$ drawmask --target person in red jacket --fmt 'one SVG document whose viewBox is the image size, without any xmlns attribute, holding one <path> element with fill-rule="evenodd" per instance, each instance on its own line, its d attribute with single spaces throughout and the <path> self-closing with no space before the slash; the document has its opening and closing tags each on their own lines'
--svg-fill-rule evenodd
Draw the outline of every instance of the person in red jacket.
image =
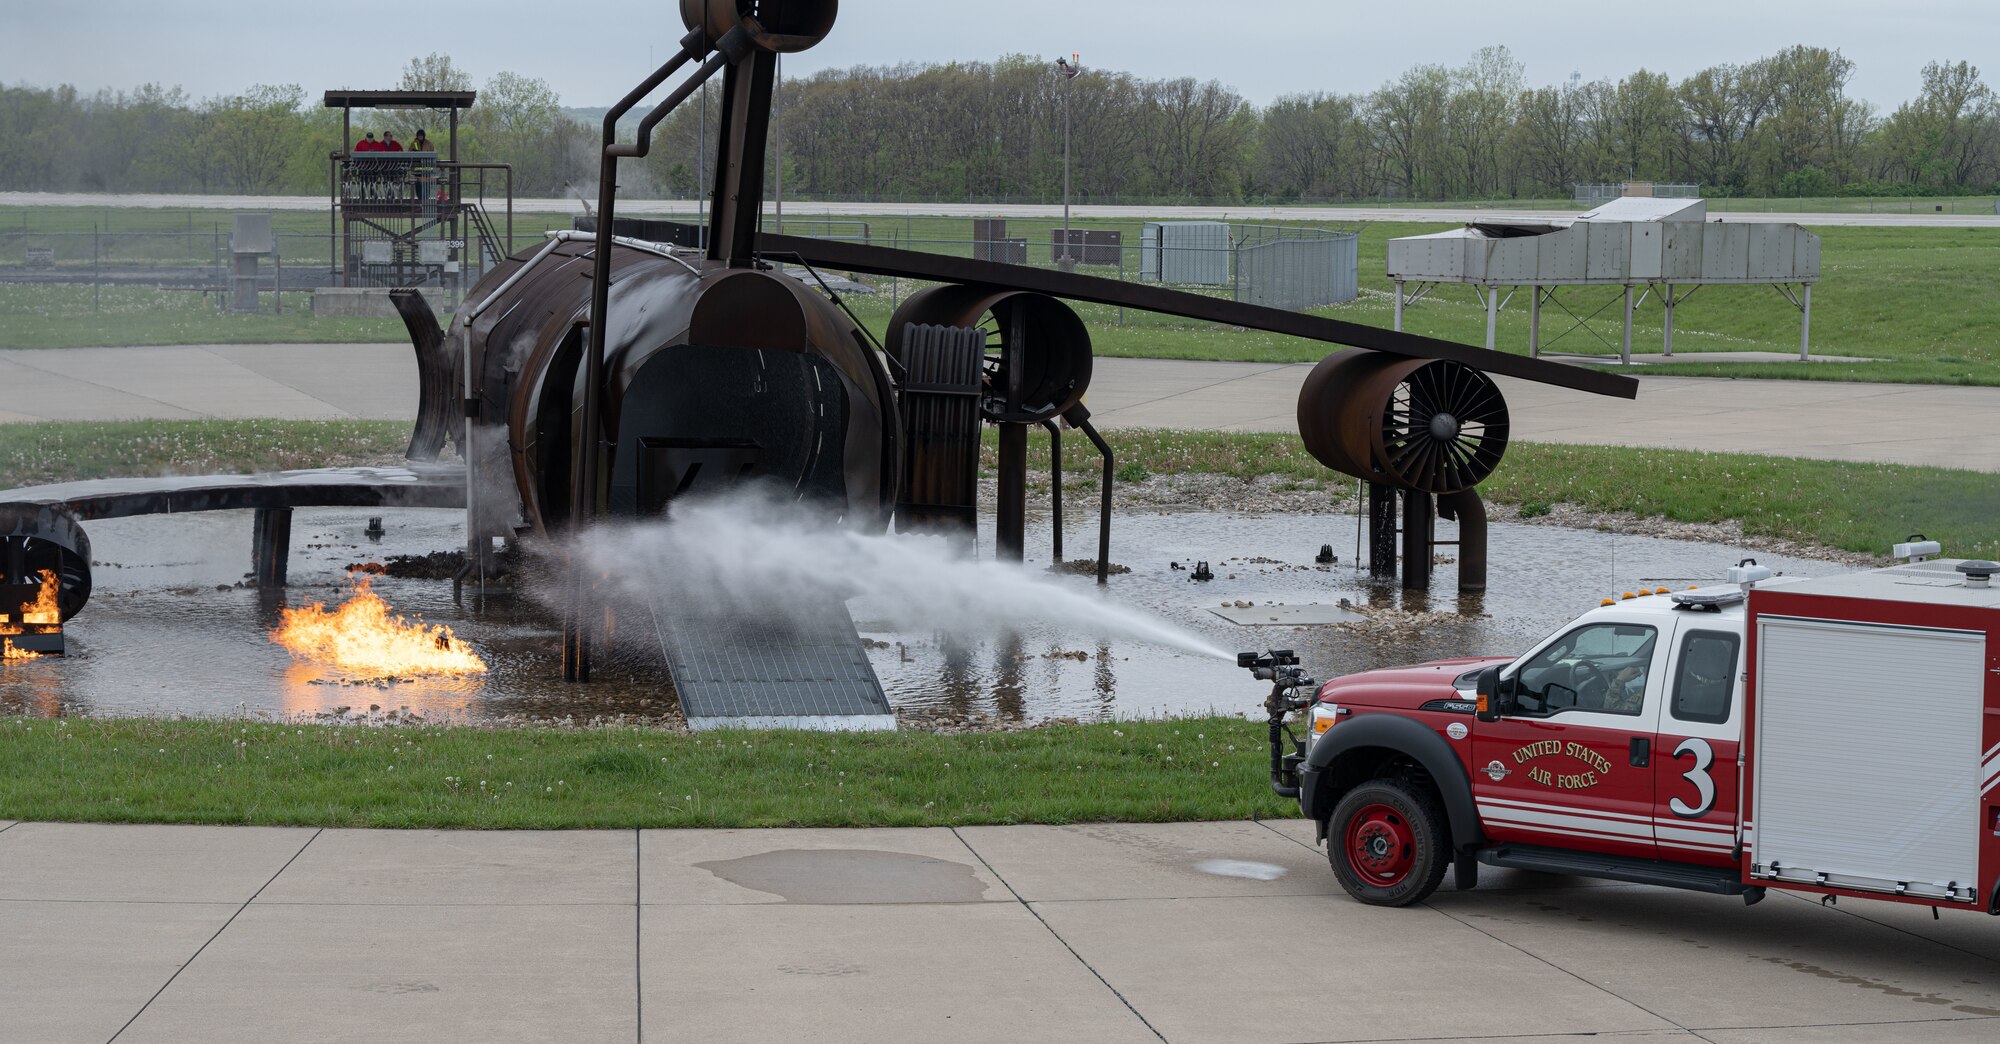
<svg viewBox="0 0 2000 1044">
<path fill-rule="evenodd" d="M 373 132 L 368 132 L 363 139 L 357 141 L 352 149 L 354 153 L 381 151 L 383 147 L 381 142 L 377 141 Z"/>
<path fill-rule="evenodd" d="M 393 132 L 385 131 L 380 147 L 380 151 L 395 152 L 400 152 L 404 151 L 404 146 L 394 138 Z"/>
</svg>

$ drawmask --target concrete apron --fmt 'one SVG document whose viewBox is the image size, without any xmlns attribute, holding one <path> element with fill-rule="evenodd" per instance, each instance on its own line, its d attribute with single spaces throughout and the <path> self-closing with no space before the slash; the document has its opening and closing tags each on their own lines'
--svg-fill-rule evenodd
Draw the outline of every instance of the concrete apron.
<svg viewBox="0 0 2000 1044">
<path fill-rule="evenodd" d="M 2000 388 L 1643 376 L 1638 401 L 1593 396 L 1507 378 L 1499 379 L 1512 413 L 1512 439 L 1522 441 L 1677 448 L 2000 471 Z M 191 418 L 412 419 L 418 401 L 415 356 L 406 343 L 346 345 L 196 345 L 172 347 L 0 350 L 0 384 L 18 392 L 0 407 L 0 423 Z M 1298 391 L 1311 365 L 1099 358 L 1087 403 L 1099 428 L 1142 427 L 1261 432 L 1296 432 Z"/>
<path fill-rule="evenodd" d="M 1986 918 L 1850 900 L 1833 909 L 1781 894 L 1752 909 L 1732 899 L 1539 875 L 1487 873 L 1484 887 L 1397 911 L 1361 906 L 1339 892 L 1304 822 L 864 830 L 467 832 L 0 824 L 0 1038 L 28 1041 L 582 1040 L 1351 1041 L 1419 1038 L 1549 1040 L 1615 1032 L 1636 1040 L 1780 1041 L 1988 1041 L 2000 1032 L 2000 935 Z"/>
</svg>

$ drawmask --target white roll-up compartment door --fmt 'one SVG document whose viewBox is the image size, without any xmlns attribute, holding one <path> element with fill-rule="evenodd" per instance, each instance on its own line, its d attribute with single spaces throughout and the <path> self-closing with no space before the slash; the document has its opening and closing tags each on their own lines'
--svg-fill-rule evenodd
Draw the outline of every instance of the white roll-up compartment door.
<svg viewBox="0 0 2000 1044">
<path fill-rule="evenodd" d="M 1769 617 L 1759 618 L 1754 764 L 1753 877 L 1966 900 L 1977 894 L 1978 794 L 1985 658 L 1983 633 Z"/>
</svg>

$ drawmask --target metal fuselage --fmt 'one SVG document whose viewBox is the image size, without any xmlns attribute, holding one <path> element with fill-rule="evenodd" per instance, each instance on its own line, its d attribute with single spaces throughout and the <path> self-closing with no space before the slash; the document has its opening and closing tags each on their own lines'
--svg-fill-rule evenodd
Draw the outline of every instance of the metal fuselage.
<svg viewBox="0 0 2000 1044">
<path fill-rule="evenodd" d="M 729 267 L 694 255 L 615 246 L 606 345 L 598 504 L 609 516 L 657 514 L 673 496 L 757 475 L 822 503 L 858 525 L 881 525 L 894 495 L 880 477 L 894 474 L 895 408 L 890 378 L 881 359 L 839 307 L 793 278 L 761 270 Z M 488 275 L 470 299 L 483 302 L 532 260 L 532 267 L 468 323 L 458 319 L 447 336 L 466 346 L 473 452 L 482 493 L 506 487 L 493 479 L 506 474 L 516 497 L 473 507 L 473 529 L 496 536 L 518 523 L 543 536 L 569 526 L 571 477 L 584 390 L 581 364 L 590 296 L 591 244 L 580 240 L 517 255 Z"/>
</svg>

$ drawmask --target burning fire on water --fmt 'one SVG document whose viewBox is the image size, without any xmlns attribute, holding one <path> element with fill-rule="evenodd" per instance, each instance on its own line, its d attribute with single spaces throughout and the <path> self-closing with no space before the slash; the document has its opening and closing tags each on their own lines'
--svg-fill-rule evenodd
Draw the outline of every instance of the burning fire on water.
<svg viewBox="0 0 2000 1044">
<path fill-rule="evenodd" d="M 32 659 L 38 658 L 43 654 L 15 647 L 9 638 L 0 635 L 0 660 Z"/>
<path fill-rule="evenodd" d="M 44 654 L 15 646 L 9 637 L 31 634 L 45 634 L 61 624 L 60 610 L 58 602 L 59 582 L 55 572 L 42 569 L 40 583 L 35 600 L 22 606 L 18 623 L 6 617 L 0 617 L 0 660 L 20 660 L 38 658 Z"/>
<path fill-rule="evenodd" d="M 394 613 L 363 578 L 345 603 L 330 611 L 321 603 L 283 611 L 280 625 L 272 634 L 272 640 L 302 660 L 331 665 L 360 677 L 484 674 L 488 666 L 469 644 L 455 637 L 449 627 L 409 620 Z"/>
</svg>

